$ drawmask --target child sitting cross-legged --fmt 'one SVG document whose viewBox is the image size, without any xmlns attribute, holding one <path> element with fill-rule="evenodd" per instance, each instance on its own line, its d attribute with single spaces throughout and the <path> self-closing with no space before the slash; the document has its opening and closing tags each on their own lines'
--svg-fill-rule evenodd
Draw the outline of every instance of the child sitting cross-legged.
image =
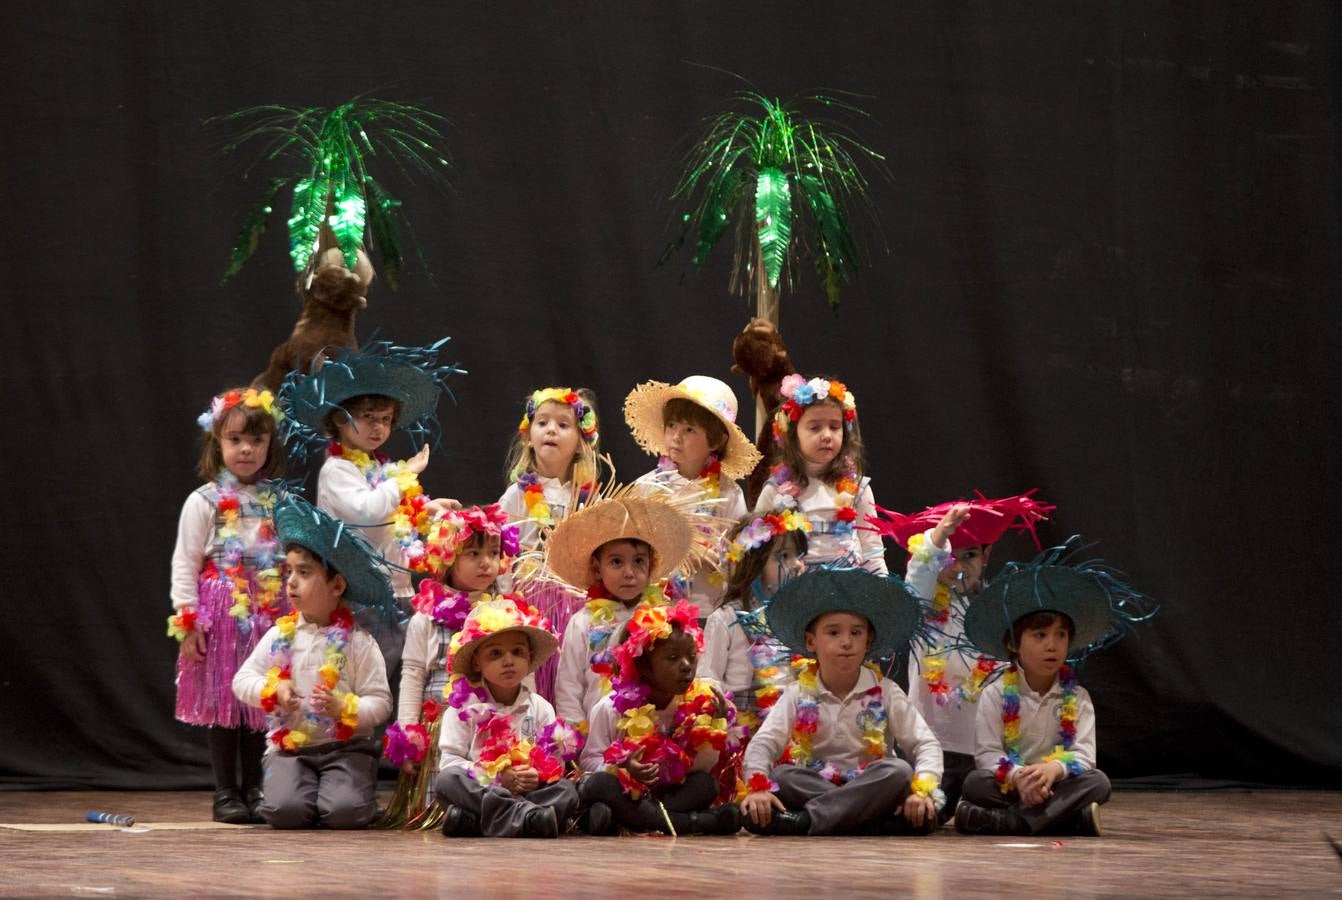
<svg viewBox="0 0 1342 900">
<path fill-rule="evenodd" d="M 766 610 L 768 625 L 781 644 L 808 657 L 795 662 L 798 680 L 788 686 L 746 748 L 743 767 L 748 793 L 740 805 L 745 826 L 756 834 L 821 835 L 852 833 L 867 826 L 894 833 L 927 833 L 935 829 L 943 753 L 937 739 L 902 690 L 865 659 L 892 655 L 915 634 L 922 614 L 917 599 L 897 581 L 860 570 L 817 569 L 780 586 Z M 913 766 L 894 756 L 896 745 L 906 753 Z"/>
<path fill-rule="evenodd" d="M 477 604 L 451 642 L 448 699 L 441 721 L 440 770 L 434 787 L 445 808 L 443 831 L 445 836 L 555 837 L 578 809 L 578 789 L 565 775 L 567 764 L 575 759 L 581 741 L 577 732 L 555 717 L 553 706 L 524 683 L 524 679 L 555 652 L 558 644 L 545 619 L 520 597 L 504 595 Z"/>
</svg>

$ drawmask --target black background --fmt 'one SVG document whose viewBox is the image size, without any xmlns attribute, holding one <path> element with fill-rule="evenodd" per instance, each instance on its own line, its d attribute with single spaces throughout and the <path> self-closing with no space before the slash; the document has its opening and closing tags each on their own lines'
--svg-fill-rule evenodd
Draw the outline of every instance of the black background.
<svg viewBox="0 0 1342 900">
<path fill-rule="evenodd" d="M 431 272 L 411 266 L 397 295 L 376 283 L 358 331 L 412 344 L 452 335 L 448 356 L 471 370 L 440 410 L 446 433 L 424 479 L 429 493 L 485 502 L 501 494 L 503 454 L 527 390 L 552 383 L 585 383 L 600 392 L 605 444 L 626 479 L 648 469 L 618 415 L 623 396 L 638 380 L 704 373 L 729 378 L 730 343 L 750 309 L 727 291 L 727 244 L 703 271 L 652 267 L 669 235 L 671 189 L 684 139 L 739 83 L 687 60 L 735 71 L 772 97 L 839 88 L 872 95 L 859 134 L 887 157 L 894 181 L 875 186 L 884 235 L 867 228 L 871 261 L 832 316 L 807 265 L 783 305 L 783 333 L 800 368 L 840 375 L 856 393 L 877 501 L 906 511 L 981 489 L 991 496 L 1035 487 L 1059 508 L 1045 541 L 1080 532 L 1164 606 L 1155 623 L 1087 665 L 1082 677 L 1098 702 L 1101 765 L 1117 778 L 1342 785 L 1336 640 L 1339 236 L 1338 15 L 1333 3 L 952 2 L 460 4 L 400 3 L 13 3 L 4 41 L 4 343 L 0 372 L 6 563 L 0 570 L 0 785 L 170 787 L 208 784 L 202 733 L 172 721 L 174 644 L 162 634 L 176 516 L 195 482 L 196 416 L 214 392 L 258 373 L 297 315 L 280 210 L 257 255 L 234 282 L 218 283 L 244 210 L 263 182 L 240 178 L 248 157 L 218 154 L 229 133 L 202 120 L 259 102 L 331 106 L 361 92 L 423 104 L 452 118 L 453 190 L 445 194 L 392 179 Z M 999 547 L 994 563 L 1034 549 L 1017 540 Z"/>
</svg>

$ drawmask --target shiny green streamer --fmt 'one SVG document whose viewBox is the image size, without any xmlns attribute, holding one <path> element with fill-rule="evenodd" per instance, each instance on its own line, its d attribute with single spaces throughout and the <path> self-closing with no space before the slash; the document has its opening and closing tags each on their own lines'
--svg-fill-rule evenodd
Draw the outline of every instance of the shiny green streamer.
<svg viewBox="0 0 1342 900">
<path fill-rule="evenodd" d="M 255 251 L 266 228 L 269 217 L 278 198 L 279 193 L 289 182 L 290 178 L 276 178 L 271 180 L 266 192 L 255 202 L 244 221 L 243 226 L 236 240 L 229 266 L 224 276 L 225 281 L 237 273 L 245 262 Z"/>
<path fill-rule="evenodd" d="M 777 287 L 791 239 L 791 198 L 787 176 L 780 169 L 766 168 L 759 172 L 756 180 L 755 207 L 756 220 L 761 251 L 766 276 L 770 287 Z"/>
</svg>

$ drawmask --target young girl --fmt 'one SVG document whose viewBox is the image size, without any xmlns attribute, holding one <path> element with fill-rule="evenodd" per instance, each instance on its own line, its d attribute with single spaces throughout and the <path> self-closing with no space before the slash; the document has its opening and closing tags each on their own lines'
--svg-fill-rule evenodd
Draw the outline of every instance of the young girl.
<svg viewBox="0 0 1342 900">
<path fill-rule="evenodd" d="M 842 559 L 880 575 L 888 574 L 879 534 L 859 528 L 876 509 L 868 478 L 862 477 L 863 457 L 854 396 L 841 382 L 819 378 L 805 380 L 799 375 L 788 375 L 781 384 L 783 402 L 772 423 L 776 462 L 754 509 L 760 515 L 781 506 L 803 510 L 813 526 L 807 561 L 811 566 Z"/>
<path fill-rule="evenodd" d="M 432 806 L 432 777 L 437 768 L 437 743 L 441 705 L 447 680 L 448 648 L 453 634 L 460 630 L 471 609 L 490 596 L 497 579 L 517 552 L 517 526 L 508 524 L 507 515 L 496 504 L 445 513 L 429 526 L 418 566 L 428 573 L 412 602 L 415 612 L 407 626 L 398 696 L 398 718 L 384 737 L 384 757 L 402 771 L 397 790 L 375 827 L 436 828 L 442 818 L 442 807 Z"/>
<path fill-rule="evenodd" d="M 282 589 L 282 551 L 276 538 L 272 516 L 277 486 L 270 481 L 282 474 L 283 452 L 274 435 L 281 414 L 270 392 L 237 388 L 215 397 L 198 421 L 205 432 L 198 474 L 208 482 L 189 495 L 182 509 L 172 563 L 171 598 L 175 612 L 168 620 L 168 634 L 181 641 L 177 671 L 176 717 L 185 723 L 209 727 L 209 752 L 215 784 L 213 820 L 236 824 L 258 821 L 264 718 L 260 711 L 239 704 L 231 691 L 232 678 L 259 638 L 287 608 Z"/>
<path fill-rule="evenodd" d="M 588 806 L 587 829 L 592 835 L 609 833 L 611 821 L 634 832 L 659 831 L 671 834 L 734 834 L 740 827 L 739 809 L 733 804 L 711 808 L 719 792 L 714 772 L 721 759 L 731 759 L 740 744 L 733 706 L 712 683 L 695 678 L 695 668 L 702 637 L 695 607 L 682 600 L 674 606 L 639 604 L 624 629 L 624 635 L 615 652 L 616 678 L 615 691 L 600 701 L 592 712 L 589 739 L 581 754 L 581 765 L 588 774 L 580 791 Z"/>
<path fill-rule="evenodd" d="M 761 602 L 772 596 L 779 585 L 802 572 L 811 526 L 805 515 L 794 510 L 784 510 L 765 516 L 743 520 L 728 536 L 727 560 L 731 568 L 722 606 L 709 615 L 704 630 L 704 653 L 700 658 L 698 675 L 714 681 L 730 693 L 741 723 L 752 733 L 791 679 L 790 653 L 769 634 L 758 611 Z"/>
<path fill-rule="evenodd" d="M 507 477 L 511 482 L 497 503 L 518 526 L 521 551 L 536 551 L 542 530 L 552 528 L 594 490 L 598 466 L 599 433 L 594 393 L 582 388 L 552 387 L 534 391 L 527 399 L 524 412 L 508 456 Z M 531 605 L 535 605 L 561 635 L 572 613 L 584 603 L 583 598 L 550 581 L 521 578 L 521 591 Z M 537 690 L 546 698 L 553 701 L 557 660 L 551 657 L 536 673 Z"/>
</svg>

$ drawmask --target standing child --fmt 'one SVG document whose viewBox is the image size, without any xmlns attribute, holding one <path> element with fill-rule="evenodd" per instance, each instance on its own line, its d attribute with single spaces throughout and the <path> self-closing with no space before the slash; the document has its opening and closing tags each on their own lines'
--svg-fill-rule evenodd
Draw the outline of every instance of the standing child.
<svg viewBox="0 0 1342 900">
<path fill-rule="evenodd" d="M 448 651 L 452 636 L 460 630 L 470 610 L 488 598 L 498 578 L 518 551 L 517 528 L 497 504 L 444 513 L 430 524 L 423 545 L 422 566 L 428 573 L 412 601 L 415 611 L 407 627 L 397 704 L 397 722 L 386 731 L 384 756 L 401 770 L 398 788 L 376 827 L 434 828 L 440 823 L 442 808 L 433 805 L 432 782 L 436 774 L 441 705 L 448 676 Z"/>
<path fill-rule="evenodd" d="M 963 651 L 963 619 L 966 609 L 985 584 L 983 574 L 994 544 L 1010 528 L 1031 531 L 1054 507 L 1031 498 L 1033 491 L 1013 497 L 944 503 L 910 516 L 877 507 L 880 517 L 868 520 L 883 536 L 892 538 L 909 553 L 905 579 L 912 590 L 927 603 L 925 617 L 929 644 L 919 653 L 910 653 L 908 672 L 911 700 L 937 736 L 943 748 L 945 768 L 941 785 L 948 799 L 941 813 L 943 821 L 954 813 L 964 779 L 974 767 L 974 733 L 978 697 L 1000 667 L 994 659 L 980 653 L 971 661 Z"/>
<path fill-rule="evenodd" d="M 662 604 L 639 604 L 632 613 L 615 652 L 616 677 L 615 692 L 601 699 L 591 713 L 590 737 L 582 753 L 582 767 L 588 774 L 582 784 L 582 798 L 589 806 L 586 829 L 593 834 L 609 833 L 611 822 L 635 832 L 660 831 L 674 835 L 733 834 L 741 828 L 739 810 L 733 803 L 710 809 L 720 791 L 713 772 L 723 757 L 730 758 L 740 745 L 733 706 L 713 683 L 695 678 L 698 650 L 703 644 L 695 607 L 681 599 L 673 607 Z"/>
<path fill-rule="evenodd" d="M 508 456 L 506 471 L 510 484 L 497 502 L 518 526 L 521 549 L 525 552 L 536 552 L 543 532 L 556 526 L 568 513 L 594 491 L 598 467 L 599 430 L 594 395 L 585 388 L 551 387 L 534 391 L 528 398 Z M 561 635 L 571 615 L 583 602 L 562 586 L 524 570 L 515 586 L 535 605 Z M 552 658 L 535 673 L 538 691 L 553 700 L 556 663 Z"/>
<path fill-rule="evenodd" d="M 871 823 L 896 832 L 928 833 L 936 828 L 942 753 L 935 736 L 900 688 L 864 660 L 888 655 L 909 641 L 920 627 L 920 602 L 895 579 L 884 579 L 862 570 L 820 570 L 808 572 L 779 588 L 767 610 L 768 623 L 781 643 L 811 658 L 799 660 L 796 683 L 790 684 L 746 749 L 743 768 L 748 793 L 741 805 L 747 829 L 760 834 L 848 834 Z M 912 767 L 894 755 L 897 746 L 913 763 Z"/>
<path fill-rule="evenodd" d="M 1108 777 L 1095 767 L 1095 714 L 1088 692 L 1079 685 L 1068 660 L 1078 660 L 1120 638 L 1127 624 L 1145 620 L 1155 613 L 1145 598 L 1117 580 L 1112 572 L 1094 563 L 1066 564 L 1064 548 L 1054 548 L 1024 567 L 1010 564 L 970 606 L 964 621 L 965 636 L 981 651 L 1010 662 L 1001 679 L 984 691 L 977 708 L 975 760 L 978 767 L 967 776 L 955 815 L 956 829 L 969 834 L 1020 835 L 1052 832 L 1100 836 L 1099 806 L 1111 795 Z"/>
<path fill-rule="evenodd" d="M 834 561 L 861 567 L 881 576 L 888 573 L 879 534 L 859 527 L 876 511 L 869 479 L 863 476 L 863 454 L 854 396 L 841 382 L 819 378 L 805 380 L 799 375 L 788 375 L 781 384 L 783 401 L 772 423 L 775 454 L 770 476 L 756 503 L 755 512 L 762 515 L 780 507 L 801 509 L 813 525 L 807 564 L 811 567 Z"/>
<path fill-rule="evenodd" d="M 564 777 L 567 765 L 576 757 L 581 737 L 556 717 L 552 705 L 526 686 L 526 676 L 557 649 L 557 640 L 537 610 L 518 597 L 503 596 L 476 605 L 451 643 L 451 687 L 440 740 L 441 766 L 434 789 L 446 808 L 443 824 L 444 836 L 532 837 L 555 838 L 579 807 L 576 783 Z"/>
<path fill-rule="evenodd" d="M 659 457 L 658 466 L 637 482 L 655 485 L 657 489 L 693 493 L 702 499 L 691 510 L 697 516 L 740 520 L 748 510 L 737 480 L 751 473 L 761 456 L 735 422 L 738 409 L 737 399 L 728 384 L 710 376 L 693 375 L 674 385 L 653 381 L 638 385 L 626 398 L 623 413 L 635 439 L 644 450 Z M 720 606 L 725 585 L 718 561 L 694 573 L 684 592 L 706 617 Z"/>
<path fill-rule="evenodd" d="M 255 822 L 260 797 L 263 716 L 237 703 L 231 692 L 232 678 L 261 635 L 286 608 L 282 592 L 281 555 L 272 519 L 277 484 L 270 482 L 282 473 L 283 450 L 274 437 L 281 414 L 269 392 L 237 388 L 216 396 L 197 422 L 204 430 L 203 449 L 197 472 L 206 482 L 188 497 L 182 509 L 172 563 L 171 597 L 175 613 L 168 620 L 168 635 L 179 639 L 176 716 L 182 722 L 206 727 L 214 782 L 213 820 L 233 824 Z"/>
<path fill-rule="evenodd" d="M 355 624 L 349 604 L 387 610 L 394 602 L 387 577 L 374 553 L 356 532 L 299 498 L 290 495 L 276 507 L 275 522 L 289 570 L 288 597 L 295 611 L 269 629 L 233 679 L 233 692 L 243 703 L 266 710 L 269 742 L 264 759 L 264 796 L 258 811 L 274 828 L 363 828 L 376 814 L 376 771 L 380 746 L 372 732 L 392 711 L 383 658 L 374 640 Z"/>
</svg>

